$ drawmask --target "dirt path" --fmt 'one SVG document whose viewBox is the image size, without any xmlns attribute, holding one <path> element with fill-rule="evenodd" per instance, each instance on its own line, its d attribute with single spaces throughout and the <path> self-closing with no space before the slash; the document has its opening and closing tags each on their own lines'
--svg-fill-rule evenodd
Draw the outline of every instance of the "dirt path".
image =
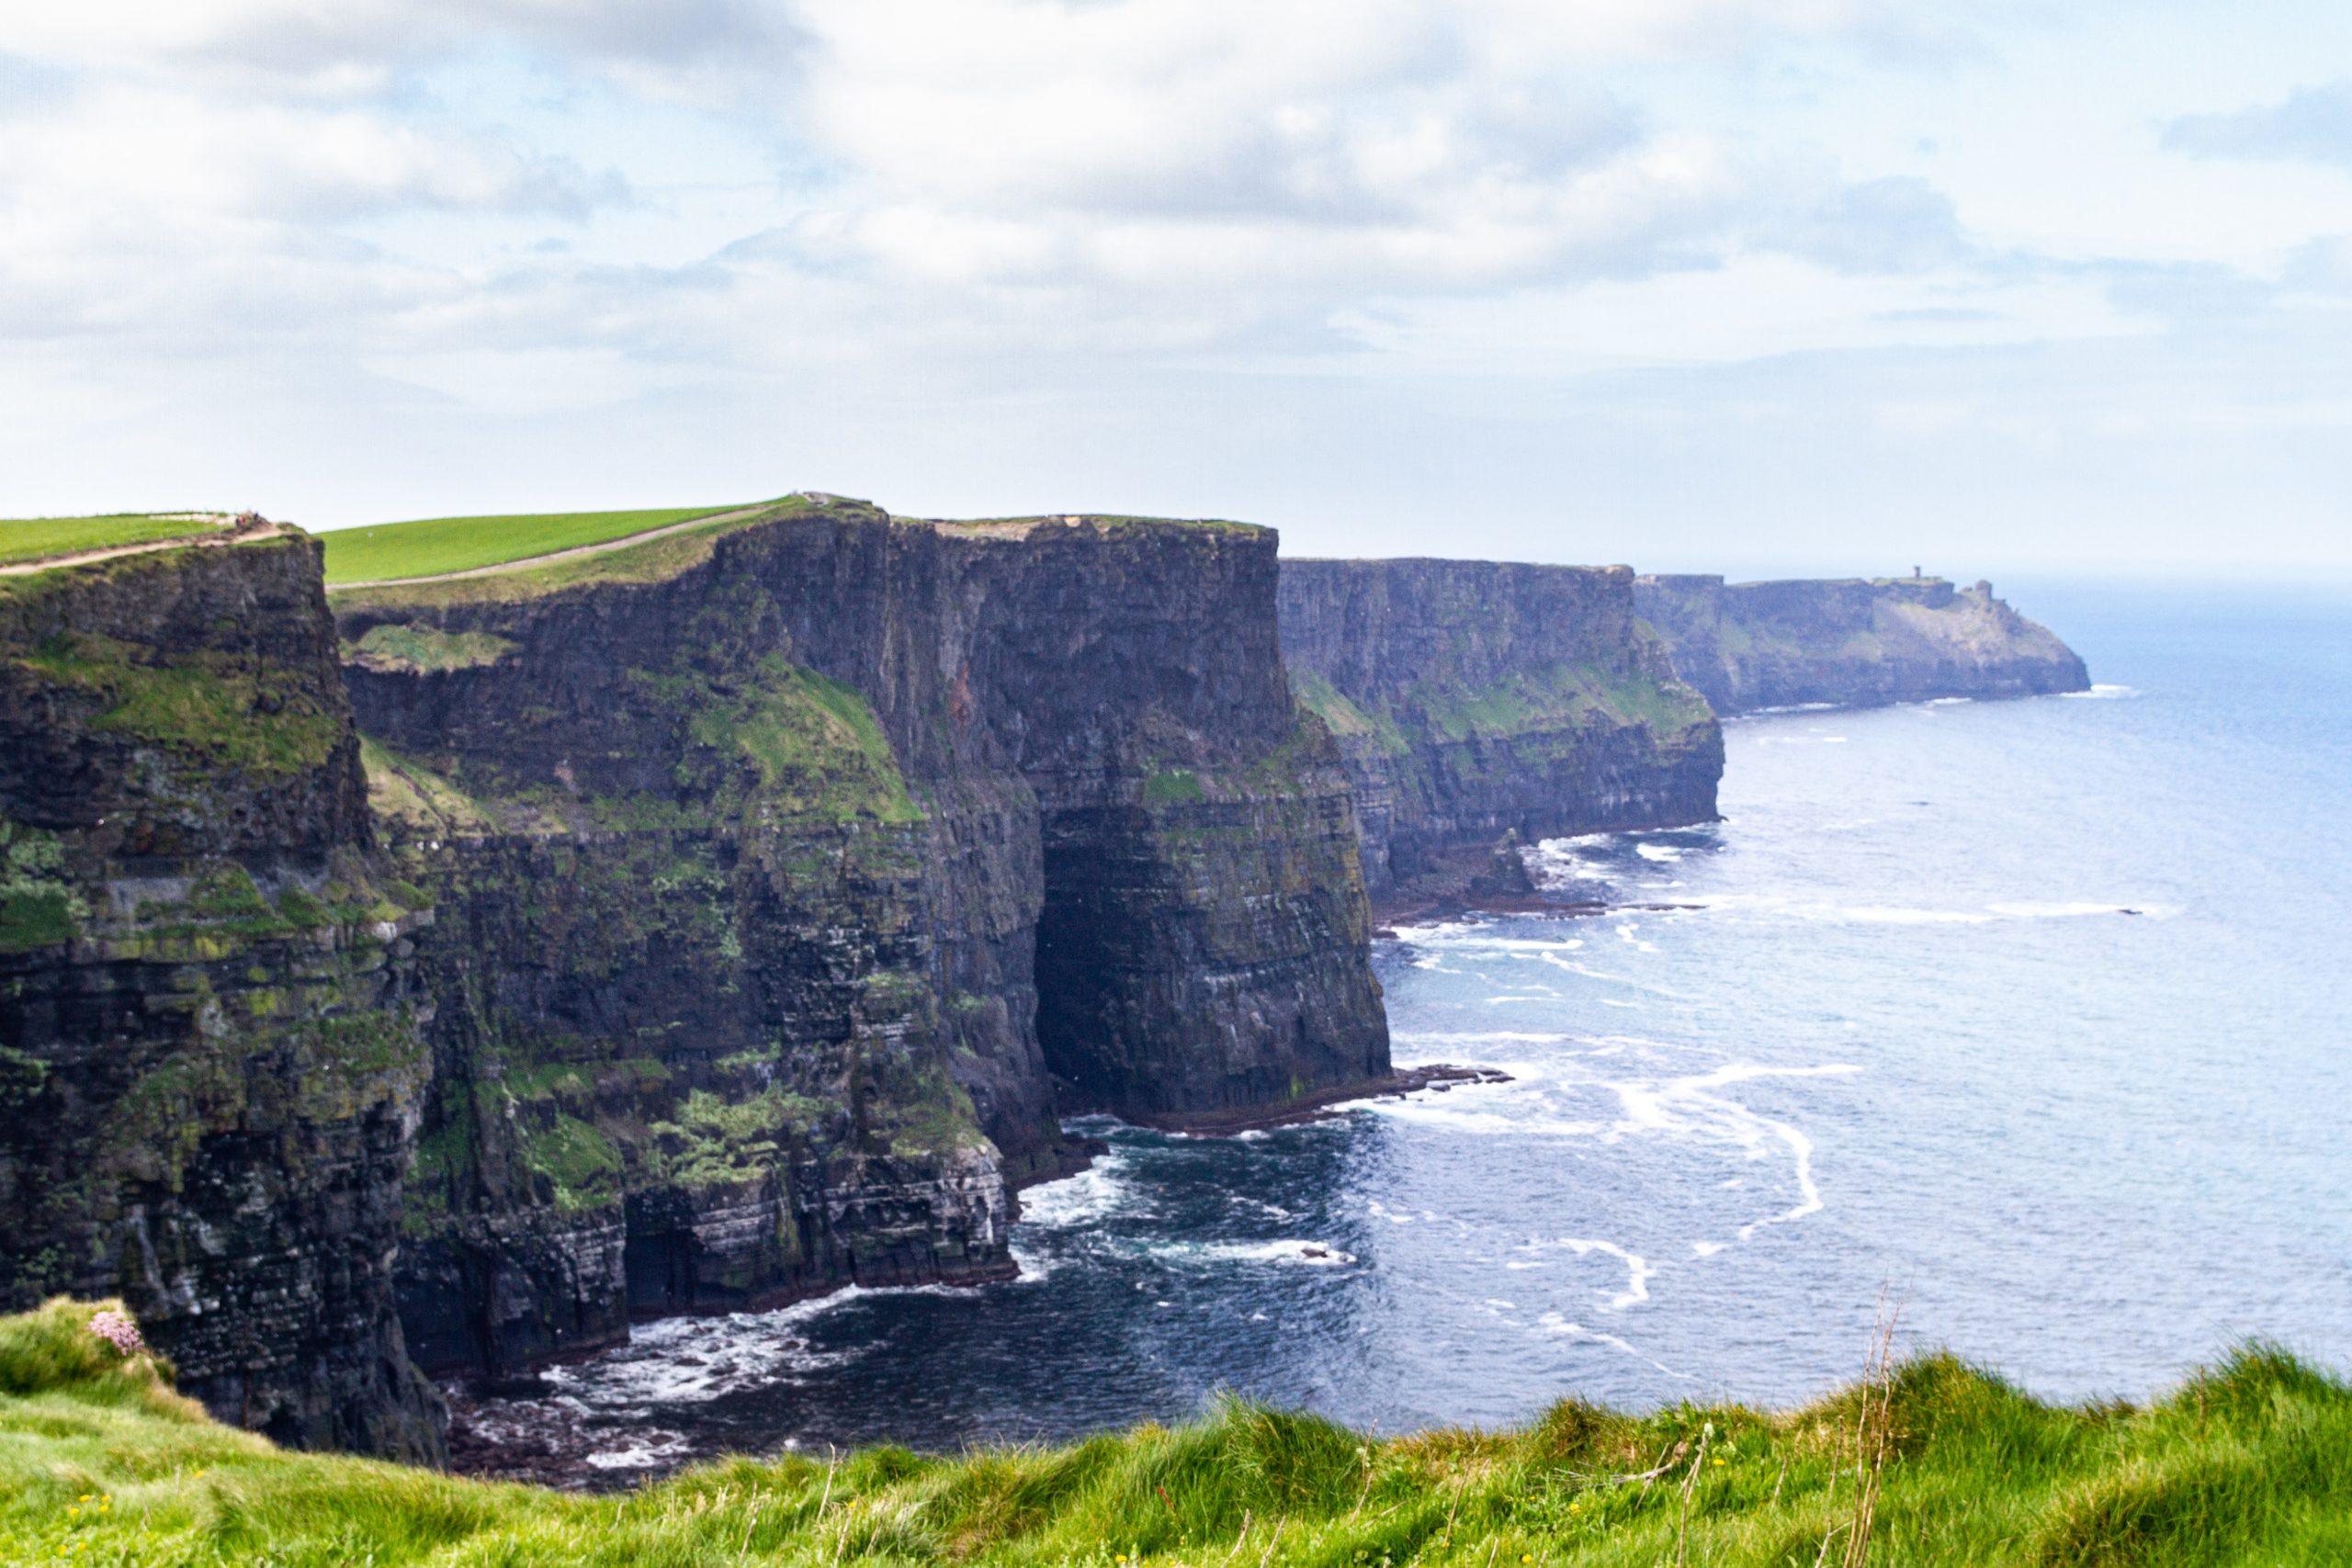
<svg viewBox="0 0 2352 1568">
<path fill-rule="evenodd" d="M 481 567 L 435 574 L 327 583 L 329 593 L 359 589 L 396 587 L 486 577 L 568 560 L 594 557 L 693 529 L 753 516 L 774 505 L 764 502 L 725 512 L 716 513 L 597 543 Z"/>
<path fill-rule="evenodd" d="M 265 519 L 244 527 L 146 541 L 120 546 L 100 547 L 0 566 L 0 576 L 23 575 L 169 549 L 198 547 L 216 547 L 278 536 L 287 531 L 283 525 Z"/>
</svg>

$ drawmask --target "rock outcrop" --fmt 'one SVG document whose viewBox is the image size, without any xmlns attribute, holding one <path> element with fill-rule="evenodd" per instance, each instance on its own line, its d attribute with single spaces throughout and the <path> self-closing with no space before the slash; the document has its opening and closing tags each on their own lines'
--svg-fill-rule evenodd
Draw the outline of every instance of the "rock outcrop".
<svg viewBox="0 0 2352 1568">
<path fill-rule="evenodd" d="M 518 573 L 338 596 L 348 688 L 368 741 L 371 784 L 402 867 L 440 906 L 418 959 L 433 998 L 435 1072 L 399 1265 L 413 1346 L 432 1368 L 503 1370 L 619 1338 L 631 1316 L 743 1307 L 842 1284 L 1004 1276 L 1010 1184 L 1064 1168 L 1055 1111 L 1096 1105 L 1159 1122 L 1301 1096 L 1385 1073 L 1388 1057 L 1345 778 L 1328 734 L 1290 701 L 1276 640 L 1274 536 L 1239 526 L 1079 518 L 956 525 L 897 520 L 864 504 L 825 502 L 599 558 L 593 570 Z"/>
<path fill-rule="evenodd" d="M 402 1183 L 429 1070 L 411 953 L 427 905 L 376 850 L 313 539 L 291 534 L 232 547 L 172 549 L 0 580 L 0 1310 L 22 1310 L 51 1292 L 122 1296 L 179 1371 L 179 1385 L 223 1418 L 292 1442 L 432 1460 L 442 1451 L 440 1400 L 411 1366 L 395 1307 L 392 1271 Z"/>
<path fill-rule="evenodd" d="M 1645 576 L 1635 581 L 1635 607 L 1671 649 L 1675 667 L 1722 715 L 1808 704 L 1867 705 L 1946 697 L 2007 697 L 2086 690 L 2089 682 L 2084 661 L 2045 627 L 2018 615 L 1982 581 L 1963 592 L 1943 579 L 1802 580 L 1728 584 L 1718 576 Z"/>
<path fill-rule="evenodd" d="M 1281 591 L 1281 636 L 1294 689 L 1337 737 L 1354 791 L 1364 875 L 1374 896 L 1391 905 L 1444 897 L 1486 902 L 1528 890 L 1511 886 L 1518 843 L 1584 832 L 1657 827 L 1713 819 L 1723 760 L 1720 728 L 1700 694 L 1676 678 L 1664 649 L 1635 615 L 1631 570 L 1426 559 L 1284 561 Z"/>
</svg>

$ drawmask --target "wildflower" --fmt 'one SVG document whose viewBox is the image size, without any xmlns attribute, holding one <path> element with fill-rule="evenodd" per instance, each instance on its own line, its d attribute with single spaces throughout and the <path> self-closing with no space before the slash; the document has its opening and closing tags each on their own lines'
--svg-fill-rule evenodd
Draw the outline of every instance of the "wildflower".
<svg viewBox="0 0 2352 1568">
<path fill-rule="evenodd" d="M 1713 1467 L 1721 1467 L 1724 1465 L 1726 1461 L 1722 1457 L 1716 1457 L 1712 1461 Z"/>
<path fill-rule="evenodd" d="M 136 1323 L 126 1314 L 108 1309 L 95 1314 L 89 1321 L 90 1332 L 107 1340 L 126 1357 L 144 1353 L 147 1348 Z"/>
</svg>

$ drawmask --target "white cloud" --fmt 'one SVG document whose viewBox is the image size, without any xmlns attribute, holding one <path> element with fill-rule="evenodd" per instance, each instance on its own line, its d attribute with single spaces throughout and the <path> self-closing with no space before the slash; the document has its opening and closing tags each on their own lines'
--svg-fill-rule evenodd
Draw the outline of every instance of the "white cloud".
<svg viewBox="0 0 2352 1568">
<path fill-rule="evenodd" d="M 157 386 L 239 385 L 260 409 L 290 386 L 324 450 L 346 400 L 355 445 L 393 415 L 459 446 L 526 424 L 606 474 L 629 417 L 675 417 L 663 449 L 705 466 L 770 446 L 752 410 L 860 452 L 935 424 L 967 444 L 938 470 L 1001 475 L 1012 456 L 1107 487 L 1076 502 L 1147 505 L 1172 463 L 1188 478 L 1254 450 L 1382 474 L 1381 494 L 1411 491 L 1415 428 L 1525 474 L 1521 400 L 1589 423 L 1684 474 L 1712 439 L 1752 464 L 1901 449 L 1940 432 L 1989 463 L 2067 440 L 2123 441 L 2006 391 L 2042 347 L 2070 344 L 2065 363 L 2143 377 L 2171 337 L 2202 333 L 2275 369 L 2313 337 L 2280 328 L 2280 310 L 2342 317 L 2352 265 L 2307 194 L 2339 178 L 2326 169 L 2188 163 L 2160 149 L 2326 158 L 2329 97 L 2246 63 L 2188 97 L 2131 51 L 2196 32 L 2186 0 L 2154 0 L 2162 16 L 1982 0 L 356 0 L 12 6 L 0 15 L 0 392 L 38 428 L 108 431 L 111 420 L 209 434 L 153 450 L 204 460 L 237 406 L 177 412 Z M 2153 433 L 2197 399 L 2186 378 L 2112 390 L 2117 419 Z M 1826 353 L 1850 357 L 1757 391 L 1740 367 Z M 2310 27 L 2278 23 L 2279 60 L 2325 72 Z M 1903 363 L 1905 384 L 1880 399 L 1855 389 L 1867 367 Z M 1361 413 L 1384 449 L 1347 452 L 1340 406 Z M 1272 456 L 1249 471 L 1267 494 L 1292 495 Z M 2284 377 L 2323 429 L 2337 405 Z M 16 434 L 17 467 L 67 448 Z M 2272 107 L 2181 119 L 2178 108 L 2260 101 Z M 1809 420 L 1772 400 L 1813 396 L 1835 410 Z M 1479 388 L 1456 409 L 1421 386 Z"/>
<path fill-rule="evenodd" d="M 2197 156 L 2302 161 L 2352 168 L 2352 80 L 2298 90 L 2278 103 L 2225 113 L 2191 115 L 2174 118 L 2165 128 L 2163 138 L 2165 148 Z"/>
</svg>

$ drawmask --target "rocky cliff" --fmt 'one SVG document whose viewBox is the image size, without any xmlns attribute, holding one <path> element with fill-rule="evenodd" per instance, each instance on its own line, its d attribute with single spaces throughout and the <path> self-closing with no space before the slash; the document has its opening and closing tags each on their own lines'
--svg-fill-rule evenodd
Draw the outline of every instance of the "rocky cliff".
<svg viewBox="0 0 2352 1568">
<path fill-rule="evenodd" d="M 1625 568 L 1593 569 L 1428 559 L 1368 561 L 1293 560 L 1283 563 L 1279 618 L 1284 656 L 1297 696 L 1337 737 L 1354 789 L 1365 881 L 1383 901 L 1509 892 L 1518 866 L 1511 848 L 1544 837 L 1711 820 L 1723 759 L 1720 728 L 1698 694 L 1675 677 L 1664 649 L 1634 615 L 1633 574 Z"/>
<path fill-rule="evenodd" d="M 1388 1065 L 1345 776 L 1328 734 L 1290 701 L 1276 641 L 1274 536 L 1242 526 L 1061 518 L 962 525 L 897 520 L 864 504 L 816 502 L 568 567 L 339 595 L 346 683 L 368 741 L 369 784 L 402 869 L 440 908 L 421 950 L 435 1065 L 399 1264 L 412 1344 L 431 1367 L 503 1370 L 619 1337 L 631 1315 L 741 1307 L 842 1283 L 985 1279 L 1008 1273 L 1009 1184 L 1061 1167 L 1055 1110 L 1096 1105 L 1161 1122 L 1369 1079 Z"/>
<path fill-rule="evenodd" d="M 0 1308 L 22 1310 L 52 1292 L 121 1295 L 179 1369 L 181 1384 L 219 1416 L 288 1442 L 431 1459 L 441 1450 L 439 1399 L 409 1365 L 391 1280 L 402 1183 L 428 1073 L 412 953 L 427 902 L 376 849 L 313 540 L 292 534 L 228 547 L 171 549 L 87 566 L 0 578 Z"/>
<path fill-rule="evenodd" d="M 1722 714 L 1815 703 L 1868 705 L 1951 696 L 2001 697 L 2085 690 L 2089 679 L 2082 660 L 2047 628 L 2017 614 L 1983 581 L 1964 592 L 1938 578 L 1769 581 L 1730 584 L 1716 576 L 1645 576 L 1634 584 L 1635 607 L 1671 649 L 1676 669 Z"/>
</svg>

